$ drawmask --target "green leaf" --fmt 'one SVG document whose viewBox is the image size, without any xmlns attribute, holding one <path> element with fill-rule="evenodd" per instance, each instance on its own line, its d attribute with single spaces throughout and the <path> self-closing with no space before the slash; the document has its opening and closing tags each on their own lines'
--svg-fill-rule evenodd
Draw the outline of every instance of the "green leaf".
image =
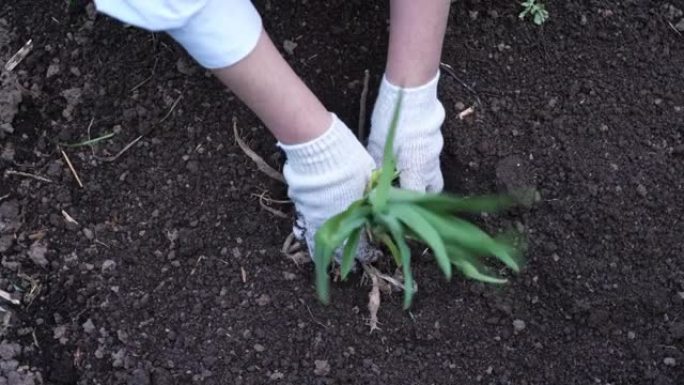
<svg viewBox="0 0 684 385">
<path fill-rule="evenodd" d="M 425 219 L 429 221 L 440 234 L 446 243 L 453 243 L 458 244 L 477 254 L 493 255 L 503 262 L 507 266 L 516 272 L 520 271 L 520 267 L 511 252 L 512 247 L 496 241 L 483 231 L 471 223 L 462 219 L 455 217 L 451 217 L 445 218 L 427 210 L 423 209 L 422 214 Z"/>
<path fill-rule="evenodd" d="M 388 193 L 389 202 L 394 203 L 413 203 L 434 212 L 466 212 L 470 213 L 497 212 L 510 207 L 514 204 L 514 200 L 508 196 L 488 195 L 473 197 L 460 197 L 447 194 L 442 194 L 424 193 L 391 187 Z"/>
<path fill-rule="evenodd" d="M 363 227 L 359 227 L 352 231 L 345 245 L 342 257 L 341 270 L 341 276 L 344 281 L 351 270 L 355 259 L 358 248 L 359 242 Z"/>
<path fill-rule="evenodd" d="M 72 148 L 84 146 L 90 146 L 100 142 L 111 138 L 116 135 L 114 132 L 112 132 L 103 135 L 99 137 L 75 143 L 63 143 L 61 144 L 62 146 Z"/>
<path fill-rule="evenodd" d="M 425 243 L 431 248 L 438 264 L 447 278 L 450 279 L 452 274 L 451 264 L 448 257 L 443 240 L 435 228 L 422 216 L 422 212 L 426 211 L 418 206 L 410 204 L 391 204 L 388 208 L 389 213 L 396 216 L 404 225 L 410 229 Z"/>
<path fill-rule="evenodd" d="M 411 257 L 410 250 L 407 244 L 404 239 L 400 237 L 397 239 L 395 235 L 395 240 L 398 246 L 402 263 L 402 270 L 404 277 L 404 286 L 405 290 L 404 297 L 404 303 L 403 305 L 404 309 L 408 309 L 411 306 L 414 293 L 413 289 L 414 285 L 411 269 Z"/>
<path fill-rule="evenodd" d="M 533 20 L 536 25 L 542 25 L 544 21 L 544 18 L 542 13 L 538 11 L 534 14 L 534 18 Z"/>
<path fill-rule="evenodd" d="M 391 122 L 385 144 L 383 158 L 382 166 L 374 196 L 371 201 L 375 211 L 379 213 L 385 211 L 388 198 L 388 192 L 395 174 L 396 162 L 393 146 L 400 114 L 401 106 L 403 98 L 403 91 L 400 91 Z"/>
<path fill-rule="evenodd" d="M 404 309 L 410 308 L 414 292 L 413 289 L 414 286 L 410 263 L 411 261 L 411 256 L 410 249 L 404 239 L 404 231 L 398 219 L 390 215 L 380 215 L 376 217 L 389 231 L 393 240 L 397 246 L 399 252 L 404 280 Z"/>
<path fill-rule="evenodd" d="M 504 284 L 508 282 L 506 279 L 498 278 L 487 275 L 480 272 L 478 270 L 470 261 L 466 260 L 459 262 L 461 271 L 467 276 L 475 280 L 493 284 Z"/>
<path fill-rule="evenodd" d="M 348 209 L 336 215 L 329 219 L 319 228 L 314 237 L 314 259 L 316 271 L 316 283 L 319 299 L 325 304 L 329 303 L 329 284 L 328 269 L 331 262 L 334 251 L 349 237 L 352 231 L 365 225 L 371 212 L 371 208 L 367 205 L 363 205 L 367 202 L 363 199 L 351 204 Z"/>
<path fill-rule="evenodd" d="M 395 263 L 400 268 L 402 265 L 401 255 L 400 254 L 397 246 L 392 239 L 387 233 L 383 233 L 379 235 L 381 241 L 389 250 L 394 259 Z"/>
<path fill-rule="evenodd" d="M 465 276 L 472 279 L 488 283 L 499 284 L 507 283 L 507 280 L 487 274 L 481 272 L 480 270 L 483 269 L 475 256 L 467 250 L 456 245 L 450 244 L 447 247 L 451 263 Z"/>
</svg>

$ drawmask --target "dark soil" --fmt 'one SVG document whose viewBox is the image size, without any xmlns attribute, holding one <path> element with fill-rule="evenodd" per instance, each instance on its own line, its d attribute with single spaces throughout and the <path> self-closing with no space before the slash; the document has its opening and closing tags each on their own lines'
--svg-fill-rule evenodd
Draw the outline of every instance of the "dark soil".
<svg viewBox="0 0 684 385">
<path fill-rule="evenodd" d="M 16 0 L 0 5 L 0 57 L 2 63 L 31 37 L 36 47 L 2 84 L 0 184 L 0 288 L 22 298 L 21 305 L 0 304 L 12 312 L 7 328 L 0 329 L 0 384 L 342 384 L 683 384 L 684 368 L 684 32 L 678 32 L 683 1 L 549 1 L 550 21 L 542 28 L 518 19 L 516 1 L 464 1 L 454 3 L 444 56 L 462 82 L 444 74 L 440 92 L 449 117 L 443 128 L 447 144 L 442 159 L 450 192 L 485 193 L 532 185 L 540 192 L 533 206 L 479 221 L 491 230 L 517 225 L 529 235 L 528 267 L 501 290 L 459 279 L 444 283 L 434 263 L 425 258 L 414 261 L 419 290 L 411 312 L 401 311 L 401 294 L 385 295 L 379 315 L 382 330 L 369 334 L 366 308 L 368 288 L 355 279 L 334 286 L 332 306 L 322 306 L 314 296 L 312 265 L 296 266 L 279 252 L 292 224 L 262 209 L 253 193 L 283 199 L 286 187 L 258 172 L 232 138 L 232 117 L 251 146 L 274 166 L 283 165 L 273 139 L 253 115 L 165 36 L 126 28 L 80 3 Z M 370 107 L 382 72 L 388 14 L 385 1 L 257 1 L 273 40 L 298 43 L 289 61 L 321 98 L 349 124 L 356 122 L 364 68 L 372 72 Z M 55 145 L 85 140 L 91 138 L 115 131 L 116 135 L 94 147 L 65 148 L 85 187 L 80 189 Z M 49 178 L 52 183 L 5 173 L 10 169 Z M 115 160 L 105 161 L 142 134 L 142 139 Z M 479 101 L 474 114 L 460 121 L 456 114 Z M 79 223 L 66 222 L 63 211 Z"/>
</svg>

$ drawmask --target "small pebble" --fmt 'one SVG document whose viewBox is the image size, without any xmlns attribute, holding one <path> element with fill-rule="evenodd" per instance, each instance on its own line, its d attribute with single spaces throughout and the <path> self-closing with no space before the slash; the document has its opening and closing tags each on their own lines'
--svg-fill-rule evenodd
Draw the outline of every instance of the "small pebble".
<svg viewBox="0 0 684 385">
<path fill-rule="evenodd" d="M 264 306 L 268 305 L 271 301 L 270 297 L 266 294 L 262 294 L 256 301 L 259 306 Z"/>
<path fill-rule="evenodd" d="M 315 367 L 314 370 L 314 374 L 318 376 L 324 376 L 328 375 L 331 369 L 330 366 L 329 362 L 326 360 L 315 360 L 314 363 Z"/>
<path fill-rule="evenodd" d="M 632 340 L 636 338 L 636 336 L 635 332 L 631 331 L 628 331 L 627 335 L 628 339 Z"/>
<path fill-rule="evenodd" d="M 112 260 L 105 260 L 102 265 L 101 270 L 103 274 L 111 272 L 116 266 L 116 262 Z"/>
<path fill-rule="evenodd" d="M 95 326 L 92 320 L 88 318 L 86 322 L 82 324 L 83 329 L 86 334 L 90 334 L 91 333 L 95 330 Z"/>
<path fill-rule="evenodd" d="M 296 274 L 290 272 L 285 271 L 283 274 L 284 279 L 290 281 L 296 279 Z"/>
<path fill-rule="evenodd" d="M 525 321 L 518 319 L 517 319 L 513 321 L 514 332 L 520 332 L 526 328 L 526 324 Z"/>
<path fill-rule="evenodd" d="M 290 40 L 284 40 L 283 45 L 283 49 L 290 55 L 294 55 L 294 51 L 297 47 L 298 45 L 297 43 Z"/>
<path fill-rule="evenodd" d="M 255 351 L 260 352 L 261 352 L 265 351 L 265 347 L 263 345 L 259 344 L 255 344 L 253 347 Z"/>
<path fill-rule="evenodd" d="M 88 228 L 83 228 L 83 233 L 87 239 L 91 240 L 94 238 L 94 234 L 93 231 Z"/>
<path fill-rule="evenodd" d="M 676 362 L 675 358 L 671 357 L 667 357 L 663 359 L 663 363 L 667 366 L 673 367 L 676 366 Z"/>
<path fill-rule="evenodd" d="M 645 186 L 641 184 L 640 183 L 637 187 L 637 193 L 643 197 L 646 197 L 647 193 L 648 194 L 647 190 Z"/>
</svg>

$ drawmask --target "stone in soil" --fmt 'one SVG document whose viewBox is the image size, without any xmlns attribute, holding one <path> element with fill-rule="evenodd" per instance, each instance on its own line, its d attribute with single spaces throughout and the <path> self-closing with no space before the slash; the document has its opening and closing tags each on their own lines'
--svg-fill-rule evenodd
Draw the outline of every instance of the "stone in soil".
<svg viewBox="0 0 684 385">
<path fill-rule="evenodd" d="M 22 93 L 16 88 L 17 80 L 16 75 L 3 71 L 0 74 L 0 124 L 12 124 L 15 117 L 18 112 L 18 108 L 22 100 Z"/>
<path fill-rule="evenodd" d="M 35 241 L 31 246 L 28 252 L 29 258 L 37 265 L 41 267 L 46 267 L 49 262 L 46 257 L 47 251 L 47 246 L 41 241 Z"/>
<path fill-rule="evenodd" d="M 4 360 L 11 360 L 17 356 L 21 353 L 21 346 L 15 343 L 11 343 L 4 340 L 0 345 L 0 357 Z"/>
<path fill-rule="evenodd" d="M 318 376 L 325 376 L 329 374 L 331 369 L 329 362 L 326 360 L 315 360 L 314 363 L 314 374 Z"/>
</svg>

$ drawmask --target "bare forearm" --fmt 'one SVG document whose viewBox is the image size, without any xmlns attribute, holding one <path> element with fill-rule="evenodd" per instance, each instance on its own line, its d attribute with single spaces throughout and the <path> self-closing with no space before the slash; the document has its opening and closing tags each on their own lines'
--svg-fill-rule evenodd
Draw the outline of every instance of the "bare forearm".
<svg viewBox="0 0 684 385">
<path fill-rule="evenodd" d="M 262 121 L 279 141 L 285 144 L 290 144 L 306 142 L 321 135 L 331 125 L 331 115 L 323 105 L 294 72 L 277 50 L 266 33 L 263 32 L 254 50 L 244 59 L 229 67 L 213 70 L 214 74 L 250 108 Z"/>
<path fill-rule="evenodd" d="M 438 72 L 444 36 L 446 29 L 450 4 L 450 0 L 391 0 L 390 35 L 386 71 L 387 78 L 393 84 L 408 87 L 413 87 L 423 85 L 432 79 Z"/>
</svg>

